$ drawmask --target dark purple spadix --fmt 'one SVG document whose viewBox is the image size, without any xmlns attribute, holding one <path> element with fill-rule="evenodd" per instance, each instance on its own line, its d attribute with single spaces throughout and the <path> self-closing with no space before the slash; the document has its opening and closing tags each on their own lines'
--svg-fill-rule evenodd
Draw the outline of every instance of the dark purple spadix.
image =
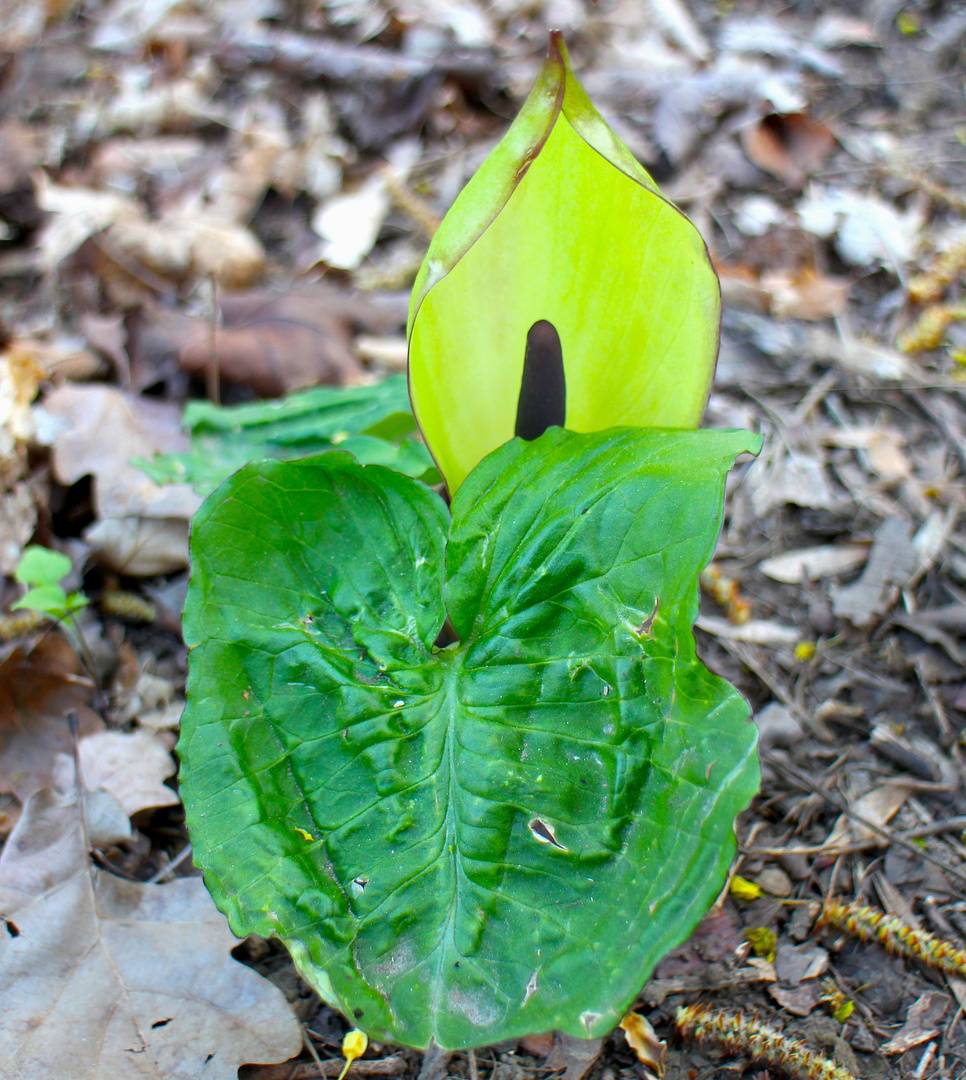
<svg viewBox="0 0 966 1080">
<path fill-rule="evenodd" d="M 550 426 L 564 426 L 566 411 L 566 387 L 561 344 L 556 328 L 548 320 L 538 320 L 530 329 L 527 336 L 524 365 L 514 434 L 526 440 L 536 439 Z"/>
</svg>

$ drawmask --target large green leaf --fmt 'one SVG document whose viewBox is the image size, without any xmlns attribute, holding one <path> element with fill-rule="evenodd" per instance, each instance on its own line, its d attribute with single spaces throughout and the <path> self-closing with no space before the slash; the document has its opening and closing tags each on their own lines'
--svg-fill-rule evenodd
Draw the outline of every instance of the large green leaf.
<svg viewBox="0 0 966 1080">
<path fill-rule="evenodd" d="M 439 478 L 426 447 L 409 436 L 417 431 L 410 407 L 406 377 L 398 374 L 373 385 L 347 388 L 316 387 L 291 394 L 281 399 L 224 407 L 200 400 L 188 403 L 183 422 L 192 444 L 188 452 L 157 455 L 150 461 L 136 458 L 134 462 L 157 483 L 190 483 L 201 495 L 207 495 L 234 472 L 250 461 L 265 459 L 290 459 L 338 447 L 352 454 L 361 464 L 381 464 L 434 484 Z"/>
<path fill-rule="evenodd" d="M 527 101 L 508 132 L 460 194 L 433 239 L 413 291 L 410 312 L 410 381 L 415 417 L 452 492 L 483 456 L 523 430 L 518 423 L 528 340 L 533 325 L 547 320 L 558 332 L 566 394 L 551 422 L 582 433 L 617 426 L 693 428 L 701 421 L 717 356 L 720 304 L 718 282 L 702 238 L 690 221 L 660 193 L 655 183 L 600 117 L 572 72 L 560 35 L 552 35 L 548 59 Z"/>
<path fill-rule="evenodd" d="M 196 517 L 185 637 L 192 649 L 188 701 L 182 727 L 182 791 L 195 851 L 210 890 L 238 934 L 276 935 L 286 942 L 306 980 L 370 1034 L 416 1046 L 466 1047 L 551 1028 L 590 1038 L 613 1028 L 660 956 L 687 936 L 718 891 L 735 848 L 732 821 L 758 788 L 755 736 L 744 700 L 696 659 L 691 625 L 697 613 L 697 573 L 710 560 L 720 524 L 724 476 L 735 456 L 759 444 L 747 432 L 624 430 L 583 435 L 552 428 L 533 443 L 515 439 L 485 459 L 459 490 L 450 514 L 435 493 L 402 475 L 337 454 L 247 466 L 211 497 Z M 435 646 L 447 615 L 460 642 Z"/>
</svg>

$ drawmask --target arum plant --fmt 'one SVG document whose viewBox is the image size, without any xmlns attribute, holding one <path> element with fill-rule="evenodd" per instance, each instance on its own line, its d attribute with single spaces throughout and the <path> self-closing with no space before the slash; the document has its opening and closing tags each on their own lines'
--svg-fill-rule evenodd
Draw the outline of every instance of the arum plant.
<svg viewBox="0 0 966 1080">
<path fill-rule="evenodd" d="M 688 935 L 720 889 L 735 848 L 733 821 L 758 788 L 754 732 L 741 696 L 697 660 L 693 635 L 699 570 L 711 559 L 721 521 L 725 475 L 738 454 L 759 448 L 747 432 L 697 430 L 715 361 L 719 293 L 702 241 L 592 109 L 554 36 L 542 74 L 514 125 L 456 202 L 434 240 L 414 290 L 410 329 L 410 390 L 418 423 L 452 495 L 451 505 L 422 482 L 340 452 L 247 465 L 211 495 L 195 519 L 185 637 L 191 647 L 188 698 L 181 737 L 182 791 L 194 848 L 209 888 L 237 933 L 280 937 L 306 981 L 368 1035 L 420 1047 L 462 1048 L 552 1029 L 590 1039 L 615 1027 L 658 959 Z"/>
</svg>

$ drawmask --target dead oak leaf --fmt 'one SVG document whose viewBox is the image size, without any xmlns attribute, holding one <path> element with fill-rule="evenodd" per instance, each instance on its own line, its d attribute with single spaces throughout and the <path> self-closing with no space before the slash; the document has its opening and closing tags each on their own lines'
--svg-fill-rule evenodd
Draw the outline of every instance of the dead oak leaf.
<svg viewBox="0 0 966 1080">
<path fill-rule="evenodd" d="M 229 956 L 236 940 L 197 877 L 185 878 L 160 887 L 127 881 L 91 867 L 76 806 L 47 789 L 32 796 L 0 859 L 0 913 L 7 930 L 0 929 L 0 982 L 4 987 L 5 1008 L 0 1013 L 0 1075 L 15 1080 L 173 1080 L 235 1080 L 240 1063 L 281 1062 L 295 1055 L 301 1046 L 300 1028 L 279 989 Z"/>
<path fill-rule="evenodd" d="M 51 784 L 58 754 L 71 754 L 73 745 L 65 715 L 72 710 L 77 711 L 80 736 L 84 736 L 102 730 L 103 724 L 93 712 L 85 707 L 91 695 L 91 683 L 80 675 L 81 666 L 76 654 L 67 642 L 56 633 L 47 633 L 31 649 L 17 648 L 0 664 L 0 792 L 12 792 L 23 802 L 36 791 Z"/>
<path fill-rule="evenodd" d="M 179 804 L 179 797 L 162 781 L 176 772 L 176 766 L 163 740 L 145 729 L 132 732 L 102 731 L 80 739 L 78 749 L 84 786 L 89 791 L 104 790 L 113 794 L 129 817 L 143 809 Z M 73 756 L 60 754 L 54 773 L 54 787 L 63 792 L 72 791 L 75 774 Z"/>
</svg>

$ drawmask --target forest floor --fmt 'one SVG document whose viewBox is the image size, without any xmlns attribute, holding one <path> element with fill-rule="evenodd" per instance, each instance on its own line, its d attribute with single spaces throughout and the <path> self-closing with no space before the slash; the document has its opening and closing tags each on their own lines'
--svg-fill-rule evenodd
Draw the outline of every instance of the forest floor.
<svg viewBox="0 0 966 1080">
<path fill-rule="evenodd" d="M 658 965 L 636 1009 L 666 1042 L 668 1080 L 782 1073 L 737 1051 L 684 1042 L 674 1033 L 676 1007 L 698 1001 L 754 1014 L 867 1080 L 956 1080 L 966 1075 L 966 979 L 815 923 L 829 897 L 873 907 L 966 949 L 966 7 L 923 0 L 867 0 L 858 4 L 683 0 L 29 0 L 0 9 L 0 830 L 8 835 L 31 795 L 68 782 L 76 755 L 88 787 L 113 794 L 94 862 L 126 887 L 193 877 L 172 757 L 184 696 L 186 650 L 179 635 L 187 579 L 187 526 L 199 500 L 186 485 L 155 485 L 129 461 L 187 448 L 181 413 L 192 398 L 226 405 L 289 392 L 318 382 L 361 386 L 405 368 L 405 312 L 430 235 L 468 178 L 505 130 L 537 73 L 550 27 L 562 28 L 575 68 L 608 122 L 703 233 L 721 276 L 725 305 L 717 377 L 705 424 L 764 433 L 764 451 L 732 474 L 716 561 L 705 575 L 698 652 L 752 704 L 761 737 L 762 792 L 738 822 L 738 880 L 692 938 Z M 645 1077 L 646 1069 L 619 1029 L 599 1049 L 548 1037 L 451 1055 L 372 1046 L 352 1068 L 357 1076 L 538 1080 L 565 1068 L 567 1080 Z M 337 1076 L 346 1024 L 300 980 L 278 944 L 250 938 L 234 954 L 280 986 L 304 1028 L 305 1049 L 285 1064 L 235 1051 L 247 1080 Z M 31 977 L 73 1000 L 76 1062 L 50 1032 L 36 1043 L 33 1071 L 8 1075 L 132 1076 L 94 1053 L 90 1071 L 71 1071 L 93 1044 L 110 1046 L 104 1015 L 118 1004 L 81 973 L 83 956 L 67 951 L 59 971 L 4 976 L 4 1006 L 36 991 Z M 54 547 L 72 559 L 70 586 L 92 600 L 80 618 L 87 655 L 11 607 L 23 588 L 12 579 L 26 544 Z M 144 931 L 134 947 L 169 956 L 173 980 L 195 951 L 233 947 L 224 927 L 210 929 L 210 942 Z M 52 818 L 27 839 L 54 864 L 63 854 Z M 53 938 L 80 916 L 75 908 L 48 904 Z M 254 1043 L 291 1058 L 298 1048 L 263 1031 Z M 239 1037 L 229 1025 L 218 1031 L 226 1046 Z M 64 717 L 78 713 L 79 744 Z"/>
</svg>

